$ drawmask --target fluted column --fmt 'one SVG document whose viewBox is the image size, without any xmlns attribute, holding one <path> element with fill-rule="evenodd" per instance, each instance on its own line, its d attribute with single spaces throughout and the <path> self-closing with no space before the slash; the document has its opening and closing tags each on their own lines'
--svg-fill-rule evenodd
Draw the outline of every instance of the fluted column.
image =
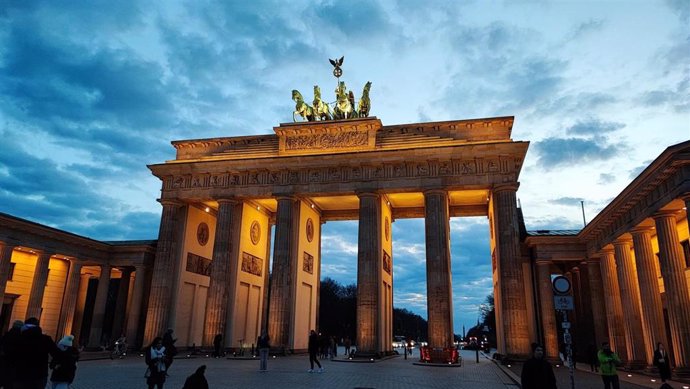
<svg viewBox="0 0 690 389">
<path fill-rule="evenodd" d="M 493 207 L 495 228 L 496 248 L 501 296 L 501 319 L 503 323 L 506 352 L 508 356 L 527 357 L 530 353 L 530 344 L 525 295 L 524 281 L 519 243 L 519 223 L 516 200 L 517 184 L 495 186 L 493 190 Z"/>
<path fill-rule="evenodd" d="M 645 337 L 643 332 L 640 305 L 640 295 L 635 266 L 635 261 L 631 254 L 631 239 L 627 238 L 622 238 L 613 242 L 614 247 L 617 272 L 621 294 L 621 301 L 624 314 L 623 316 L 624 330 L 626 342 L 626 348 L 628 352 L 628 366 L 633 369 L 639 369 L 646 366 Z"/>
<path fill-rule="evenodd" d="M 269 323 L 268 328 L 272 346 L 277 347 L 290 348 L 292 324 L 294 301 L 295 282 L 297 269 L 296 236 L 299 232 L 299 204 L 295 198 L 286 196 L 277 198 L 278 205 L 276 219 L 276 227 L 269 311 Z"/>
<path fill-rule="evenodd" d="M 144 334 L 144 343 L 148 344 L 157 336 L 161 336 L 167 328 L 171 311 L 172 294 L 175 287 L 174 282 L 175 265 L 178 253 L 177 223 L 184 223 L 183 219 L 182 204 L 176 201 L 162 200 L 163 208 L 156 253 L 152 274 L 150 291 L 146 316 L 146 324 Z"/>
<path fill-rule="evenodd" d="M 664 325 L 662 303 L 655 263 L 656 259 L 654 253 L 651 241 L 651 228 L 638 228 L 631 231 L 636 262 L 638 282 L 640 289 L 640 295 L 642 306 L 642 323 L 644 330 L 647 362 L 650 366 L 653 361 L 653 353 L 656 343 L 660 341 L 666 343 L 666 333 Z"/>
<path fill-rule="evenodd" d="M 602 250 L 600 266 L 603 283 L 603 291 L 605 298 L 609 338 L 610 343 L 612 348 L 625 363 L 629 360 L 624 328 L 623 320 L 623 312 L 615 259 L 613 250 L 609 249 Z"/>
<path fill-rule="evenodd" d="M 72 328 L 74 321 L 75 311 L 78 295 L 79 285 L 81 278 L 81 272 L 82 264 L 75 260 L 69 260 L 69 271 L 66 284 L 65 291 L 63 296 L 60 315 L 58 323 L 57 336 L 60 338 L 65 335 L 72 334 Z"/>
<path fill-rule="evenodd" d="M 204 346 L 213 346 L 213 340 L 216 334 L 224 334 L 225 332 L 228 309 L 228 302 L 230 283 L 230 278 L 232 265 L 231 256 L 234 231 L 238 228 L 242 217 L 233 217 L 238 204 L 242 204 L 236 201 L 227 199 L 220 199 L 216 223 L 212 262 L 209 288 L 206 306 L 206 316 L 203 341 Z"/>
<path fill-rule="evenodd" d="M 558 356 L 559 350 L 555 308 L 554 305 L 553 292 L 550 267 L 553 262 L 546 260 L 541 260 L 537 259 L 536 263 L 537 269 L 539 296 L 541 321 L 544 339 L 544 345 L 545 357 L 550 360 L 558 360 Z"/>
<path fill-rule="evenodd" d="M 580 300 L 578 312 L 579 326 L 578 330 L 580 342 L 579 349 L 582 350 L 586 350 L 589 345 L 595 345 L 597 344 L 594 327 L 591 291 L 589 273 L 590 269 L 588 267 L 587 263 L 584 259 L 578 266 L 580 273 L 580 286 L 579 291 Z"/>
<path fill-rule="evenodd" d="M 75 313 L 73 321 L 72 332 L 79 346 L 86 345 L 88 339 L 82 339 L 82 326 L 84 318 L 84 314 L 87 294 L 91 277 L 91 273 L 84 273 L 80 275 L 78 291 L 75 309 Z"/>
<path fill-rule="evenodd" d="M 604 300 L 602 274 L 599 260 L 595 258 L 589 258 L 586 262 L 589 282 L 593 324 L 594 326 L 595 343 L 597 346 L 609 338 L 608 331 L 608 324 L 605 304 Z"/>
<path fill-rule="evenodd" d="M 448 196 L 447 192 L 442 190 L 432 190 L 424 193 L 425 201 L 425 230 L 426 252 L 427 299 L 428 321 L 428 338 L 429 346 L 434 348 L 445 347 L 452 347 L 454 339 L 453 330 L 452 290 L 451 281 L 451 267 L 449 211 Z M 375 235 L 376 240 L 380 240 L 379 235 Z"/>
<path fill-rule="evenodd" d="M 380 266 L 379 258 L 381 254 L 380 244 L 380 236 L 377 232 L 380 228 L 381 202 L 378 194 L 372 193 L 358 193 L 360 204 L 359 213 L 357 280 L 357 348 L 366 354 L 377 352 L 378 338 L 378 322 Z"/>
<path fill-rule="evenodd" d="M 51 255 L 45 252 L 37 251 L 38 256 L 35 268 L 26 314 L 26 319 L 33 317 L 40 319 L 42 311 L 42 301 L 44 296 L 44 292 L 48 276 L 49 264 Z"/>
<path fill-rule="evenodd" d="M 114 338 L 119 338 L 120 336 L 125 334 L 124 329 L 125 320 L 127 304 L 129 297 L 130 282 L 132 270 L 131 268 L 126 268 L 121 270 L 122 273 L 119 285 L 115 311 L 113 320 L 113 324 L 111 336 Z"/>
<path fill-rule="evenodd" d="M 4 296 L 8 279 L 11 261 L 12 253 L 15 246 L 11 244 L 4 242 L 0 241 L 0 305 L 4 300 Z"/>
<path fill-rule="evenodd" d="M 108 264 L 103 264 L 101 267 L 101 272 L 99 277 L 91 323 L 91 328 L 88 345 L 91 348 L 95 348 L 101 346 L 101 341 L 105 316 L 105 311 L 110 280 L 110 275 L 112 267 Z"/>
<path fill-rule="evenodd" d="M 142 309 L 142 304 L 146 279 L 145 274 L 145 268 L 142 264 L 138 266 L 135 266 L 135 273 L 134 286 L 132 294 L 132 300 L 127 319 L 127 328 L 126 326 L 128 343 L 132 346 L 137 347 L 139 344 L 139 335 L 140 321 Z"/>
<path fill-rule="evenodd" d="M 690 296 L 685 275 L 685 264 L 676 226 L 676 212 L 668 211 L 654 215 L 659 246 L 660 267 L 663 279 L 672 338 L 675 362 L 675 373 L 684 376 L 690 375 L 690 317 Z"/>
</svg>

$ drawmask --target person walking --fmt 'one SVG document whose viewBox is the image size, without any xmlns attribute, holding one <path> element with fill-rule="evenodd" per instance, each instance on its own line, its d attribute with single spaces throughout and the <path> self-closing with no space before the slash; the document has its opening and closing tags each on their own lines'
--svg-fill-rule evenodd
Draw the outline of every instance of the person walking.
<svg viewBox="0 0 690 389">
<path fill-rule="evenodd" d="M 595 345 L 596 344 L 590 343 L 588 346 L 587 351 L 587 355 L 588 361 L 590 365 L 590 371 L 593 372 L 598 372 L 598 351 Z"/>
<path fill-rule="evenodd" d="M 307 371 L 310 373 L 314 373 L 314 362 L 319 368 L 318 373 L 322 373 L 323 369 L 320 363 L 317 358 L 317 353 L 319 352 L 319 348 L 320 344 L 318 336 L 314 330 L 311 330 L 308 340 L 308 348 L 310 364 L 311 368 Z"/>
<path fill-rule="evenodd" d="M 209 386 L 204 374 L 206 369 L 206 365 L 202 365 L 191 375 L 187 378 L 184 385 L 182 389 L 209 389 Z"/>
<path fill-rule="evenodd" d="M 145 361 L 148 367 L 146 376 L 147 380 L 148 389 L 154 389 L 155 386 L 158 389 L 162 389 L 166 379 L 166 370 L 167 372 L 166 362 L 165 347 L 163 347 L 163 342 L 161 337 L 156 337 L 144 351 Z"/>
<path fill-rule="evenodd" d="M 214 349 L 214 357 L 216 358 L 220 358 L 221 356 L 221 351 L 223 335 L 221 333 L 217 333 L 219 334 L 216 334 L 213 341 Z"/>
<path fill-rule="evenodd" d="M 658 367 L 660 377 L 663 382 L 671 378 L 671 371 L 669 358 L 664 346 L 662 342 L 658 342 L 656 348 L 654 352 L 653 361 L 654 366 Z"/>
<path fill-rule="evenodd" d="M 162 339 L 162 345 L 166 352 L 165 364 L 166 370 L 166 375 L 173 361 L 174 356 L 177 355 L 177 349 L 175 345 L 176 339 L 174 339 L 172 335 L 173 333 L 173 328 L 168 328 L 164 335 Z"/>
<path fill-rule="evenodd" d="M 58 342 L 58 347 L 61 352 L 59 358 L 53 358 L 50 363 L 50 368 L 53 370 L 50 379 L 52 385 L 52 389 L 69 389 L 70 384 L 73 382 L 76 374 L 77 364 L 79 357 L 79 352 L 73 345 L 74 335 L 67 335 Z"/>
<path fill-rule="evenodd" d="M 13 384 L 13 388 L 30 389 L 44 389 L 48 380 L 48 367 L 49 357 L 56 358 L 60 358 L 60 351 L 50 336 L 43 334 L 37 318 L 32 317 L 27 319 L 15 344 L 12 348 L 10 354 L 6 356 L 11 359 L 15 364 L 16 369 Z"/>
<path fill-rule="evenodd" d="M 534 343 L 532 345 L 532 357 L 524 363 L 521 375 L 521 381 L 522 389 L 557 389 L 556 380 L 551 364 L 544 359 L 544 351 L 541 345 Z"/>
<path fill-rule="evenodd" d="M 616 366 L 621 364 L 621 360 L 616 353 L 612 351 L 609 342 L 602 342 L 602 349 L 598 353 L 598 358 L 600 365 L 601 374 L 605 389 L 620 389 L 619 377 L 617 376 Z"/>
<path fill-rule="evenodd" d="M 346 336 L 343 342 L 345 350 L 345 356 L 348 357 L 350 356 L 351 341 L 349 337 L 350 336 Z"/>
<path fill-rule="evenodd" d="M 17 370 L 16 361 L 10 358 L 10 356 L 14 351 L 19 340 L 24 322 L 20 320 L 16 320 L 9 331 L 3 336 L 0 342 L 0 352 L 3 356 L 2 361 L 3 359 L 2 365 L 0 365 L 0 386 L 6 389 L 12 389 L 16 370 Z"/>
<path fill-rule="evenodd" d="M 267 366 L 268 356 L 270 348 L 270 339 L 266 331 L 263 331 L 261 335 L 257 338 L 257 348 L 259 349 L 260 361 L 260 371 L 263 372 L 267 370 Z"/>
</svg>

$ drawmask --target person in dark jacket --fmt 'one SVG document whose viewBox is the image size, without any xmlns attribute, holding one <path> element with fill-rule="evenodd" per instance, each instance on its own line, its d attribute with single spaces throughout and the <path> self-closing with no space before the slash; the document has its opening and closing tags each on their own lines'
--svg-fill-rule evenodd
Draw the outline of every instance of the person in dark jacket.
<svg viewBox="0 0 690 389">
<path fill-rule="evenodd" d="M 67 335 L 58 342 L 58 347 L 61 351 L 60 356 L 51 360 L 50 367 L 53 371 L 50 378 L 52 385 L 52 389 L 68 389 L 70 384 L 74 381 L 77 367 L 76 365 L 79 358 L 79 352 L 73 345 L 74 335 Z"/>
<path fill-rule="evenodd" d="M 196 371 L 196 372 L 189 376 L 186 380 L 184 385 L 182 389 L 209 389 L 208 383 L 204 375 L 206 369 L 206 365 L 201 365 Z"/>
<path fill-rule="evenodd" d="M 654 366 L 658 368 L 661 380 L 664 382 L 671 378 L 671 371 L 669 357 L 664 345 L 659 341 L 656 348 L 654 352 L 653 361 Z"/>
<path fill-rule="evenodd" d="M 20 320 L 15 320 L 11 329 L 3 336 L 0 345 L 0 352 L 3 356 L 3 361 L 1 366 L 0 364 L 0 386 L 6 389 L 13 389 L 13 385 L 16 369 L 16 361 L 9 357 L 16 348 L 24 322 Z"/>
<path fill-rule="evenodd" d="M 270 348 L 270 339 L 266 331 L 263 331 L 261 335 L 257 338 L 257 348 L 259 349 L 260 359 L 260 371 L 265 372 L 267 369 L 267 364 L 268 356 Z"/>
<path fill-rule="evenodd" d="M 320 373 L 323 372 L 323 368 L 317 358 L 317 353 L 319 352 L 319 348 L 320 344 L 318 336 L 314 330 L 311 330 L 308 340 L 308 348 L 310 363 L 311 368 L 307 371 L 310 373 L 314 373 L 314 363 L 316 363 L 319 368 L 318 372 Z"/>
<path fill-rule="evenodd" d="M 49 356 L 56 358 L 60 358 L 60 351 L 50 336 L 43 334 L 37 318 L 31 316 L 25 323 L 17 340 L 16 346 L 7 357 L 15 360 L 16 372 L 13 384 L 15 388 L 30 389 L 44 389 L 48 380 L 48 368 Z"/>
<path fill-rule="evenodd" d="M 214 352 L 213 354 L 214 358 L 219 358 L 222 356 L 221 353 L 223 334 L 219 333 L 215 335 L 213 342 L 214 348 Z"/>
<path fill-rule="evenodd" d="M 173 361 L 174 356 L 177 355 L 177 349 L 175 345 L 176 339 L 173 338 L 173 329 L 169 328 L 164 335 L 162 339 L 162 344 L 165 349 L 166 356 L 165 363 L 166 371 L 168 370 Z"/>
<path fill-rule="evenodd" d="M 522 389 L 557 389 L 555 376 L 551 365 L 544 359 L 544 351 L 541 345 L 534 343 L 532 346 L 533 353 L 532 358 L 526 361 L 523 366 L 521 377 L 521 381 Z"/>
</svg>

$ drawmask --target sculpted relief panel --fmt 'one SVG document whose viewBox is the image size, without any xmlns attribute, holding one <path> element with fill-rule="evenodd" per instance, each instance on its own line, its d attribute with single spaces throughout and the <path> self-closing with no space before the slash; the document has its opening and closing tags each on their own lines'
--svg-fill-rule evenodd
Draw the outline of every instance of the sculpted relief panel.
<svg viewBox="0 0 690 389">
<path fill-rule="evenodd" d="M 347 132 L 331 133 L 324 133 L 311 135 L 293 136 L 286 137 L 285 142 L 286 150 L 324 149 L 344 148 L 368 145 L 368 132 L 348 131 Z"/>
<path fill-rule="evenodd" d="M 499 174 L 503 175 L 514 174 L 520 167 L 522 163 L 521 159 L 514 158 L 494 159 L 453 160 L 422 162 L 408 162 L 390 163 L 366 166 L 346 166 L 315 168 L 300 170 L 270 170 L 172 176 L 166 177 L 164 186 L 166 190 L 206 188 L 226 188 L 250 186 L 277 185 L 324 184 L 373 180 L 389 180 L 424 177 L 439 177 L 495 175 Z"/>
</svg>

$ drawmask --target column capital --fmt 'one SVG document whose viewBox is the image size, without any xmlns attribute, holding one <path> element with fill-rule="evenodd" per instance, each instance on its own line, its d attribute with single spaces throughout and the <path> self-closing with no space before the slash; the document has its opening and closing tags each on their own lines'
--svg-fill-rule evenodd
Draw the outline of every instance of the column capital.
<svg viewBox="0 0 690 389">
<path fill-rule="evenodd" d="M 273 197 L 277 200 L 275 201 L 285 200 L 296 201 L 297 199 L 297 197 L 295 195 L 291 194 L 282 193 L 280 194 L 274 194 Z"/>
<path fill-rule="evenodd" d="M 611 243 L 615 246 L 630 246 L 632 243 L 632 238 L 625 235 L 619 237 Z"/>
<path fill-rule="evenodd" d="M 185 204 L 184 203 L 176 199 L 166 199 L 162 198 L 157 200 L 160 204 L 164 206 L 168 205 L 175 206 L 182 206 Z"/>
<path fill-rule="evenodd" d="M 633 228 L 629 231 L 631 235 L 638 235 L 648 233 L 652 234 L 651 233 L 654 229 L 653 227 L 643 226 L 638 226 Z"/>
<path fill-rule="evenodd" d="M 374 191 L 357 191 L 356 194 L 358 198 L 374 197 L 376 198 L 380 197 L 380 194 Z"/>
<path fill-rule="evenodd" d="M 608 245 L 607 245 L 600 250 L 601 256 L 610 255 L 608 254 L 613 255 L 615 251 L 615 249 L 614 248 Z"/>
<path fill-rule="evenodd" d="M 448 190 L 444 188 L 431 188 L 433 189 L 428 189 L 423 191 L 424 196 L 425 195 L 436 194 L 446 195 L 448 192 Z"/>
<path fill-rule="evenodd" d="M 551 259 L 543 259 L 537 258 L 535 261 L 536 265 L 540 266 L 544 266 L 544 265 L 548 266 L 554 263 L 553 262 Z"/>
<path fill-rule="evenodd" d="M 672 217 L 676 217 L 680 210 L 661 210 L 652 215 L 653 220 L 668 218 Z"/>
<path fill-rule="evenodd" d="M 505 191 L 511 191 L 515 192 L 518 190 L 519 186 L 519 182 L 510 182 L 512 183 L 507 183 L 495 184 L 492 188 L 492 192 L 496 192 L 494 193 Z"/>
<path fill-rule="evenodd" d="M 239 199 L 235 198 L 218 198 L 214 200 L 220 205 L 220 204 L 226 204 L 235 205 L 239 203 L 240 201 Z"/>
</svg>

